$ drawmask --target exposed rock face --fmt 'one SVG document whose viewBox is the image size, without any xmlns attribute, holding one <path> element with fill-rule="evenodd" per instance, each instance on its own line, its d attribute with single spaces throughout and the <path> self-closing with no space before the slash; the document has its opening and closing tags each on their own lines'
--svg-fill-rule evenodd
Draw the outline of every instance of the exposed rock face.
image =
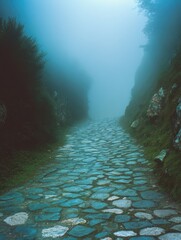
<svg viewBox="0 0 181 240">
<path fill-rule="evenodd" d="M 7 117 L 7 111 L 5 105 L 2 103 L 0 103 L 0 127 L 2 124 L 3 126 L 5 122 Z"/>
<path fill-rule="evenodd" d="M 158 118 L 162 109 L 163 105 L 163 101 L 165 97 L 165 93 L 163 88 L 160 88 L 158 92 L 154 94 L 149 105 L 147 112 L 147 116 L 152 120 Z"/>
<path fill-rule="evenodd" d="M 177 107 L 176 108 L 176 117 L 174 127 L 175 136 L 173 144 L 176 149 L 181 151 L 181 98 L 180 96 Z"/>
<path fill-rule="evenodd" d="M 181 127 L 180 129 L 174 140 L 174 146 L 177 150 L 181 151 Z"/>
<path fill-rule="evenodd" d="M 138 118 L 137 120 L 133 121 L 132 125 L 131 123 L 131 128 L 132 128 L 136 129 L 139 125 L 140 122 Z"/>
<path fill-rule="evenodd" d="M 165 159 L 168 153 L 168 149 L 163 149 L 155 158 L 154 160 L 159 163 L 162 163 Z"/>
</svg>

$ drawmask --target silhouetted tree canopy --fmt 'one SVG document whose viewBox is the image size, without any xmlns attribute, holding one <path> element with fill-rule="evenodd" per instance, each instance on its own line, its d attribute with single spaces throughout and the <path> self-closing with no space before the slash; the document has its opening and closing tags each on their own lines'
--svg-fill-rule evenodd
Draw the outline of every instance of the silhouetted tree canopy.
<svg viewBox="0 0 181 240">
<path fill-rule="evenodd" d="M 0 22 L 0 103 L 5 105 L 7 112 L 7 117 L 5 125 L 1 129 L 1 134 L 0 141 L 10 146 L 34 146 L 37 144 L 49 142 L 56 138 L 56 133 L 57 127 L 68 122 L 73 122 L 87 117 L 88 101 L 87 103 L 88 85 L 87 77 L 81 73 L 77 72 L 69 76 L 61 75 L 54 82 L 54 79 L 47 79 L 45 76 L 45 67 L 44 56 L 39 50 L 36 43 L 32 38 L 25 35 L 23 26 L 17 23 L 15 19 L 10 19 L 6 21 L 1 19 Z M 66 115 L 62 122 L 61 118 L 64 113 Z M 58 97 L 55 96 L 55 91 L 57 91 Z M 69 114 L 71 121 L 67 117 Z"/>
</svg>

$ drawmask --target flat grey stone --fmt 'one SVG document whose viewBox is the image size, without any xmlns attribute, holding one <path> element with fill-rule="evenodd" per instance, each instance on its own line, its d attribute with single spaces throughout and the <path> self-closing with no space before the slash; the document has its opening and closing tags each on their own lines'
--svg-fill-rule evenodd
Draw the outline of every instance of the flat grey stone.
<svg viewBox="0 0 181 240">
<path fill-rule="evenodd" d="M 111 187 L 107 187 L 99 186 L 101 187 L 97 187 L 92 189 L 94 192 L 101 193 L 107 193 L 107 194 L 115 190 L 115 188 Z"/>
<path fill-rule="evenodd" d="M 6 201 L 11 200 L 17 198 L 21 198 L 22 196 L 22 194 L 18 192 L 9 192 L 1 196 L 0 197 L 1 202 L 2 201 Z"/>
<path fill-rule="evenodd" d="M 43 193 L 44 190 L 41 188 L 30 188 L 26 191 L 30 194 L 36 194 Z"/>
<path fill-rule="evenodd" d="M 101 240 L 114 240 L 112 238 L 108 237 L 104 238 L 101 238 Z"/>
<path fill-rule="evenodd" d="M 105 185 L 110 183 L 110 180 L 106 179 L 102 180 L 100 180 L 96 183 L 99 185 Z"/>
<path fill-rule="evenodd" d="M 91 204 L 91 206 L 95 209 L 102 209 L 106 207 L 107 205 L 107 204 L 103 202 L 93 201 Z"/>
<path fill-rule="evenodd" d="M 164 196 L 162 196 L 164 195 L 155 191 L 144 191 L 146 192 L 142 192 L 141 195 L 142 198 L 148 200 L 158 200 L 163 199 Z"/>
<path fill-rule="evenodd" d="M 66 201 L 62 203 L 60 203 L 60 206 L 65 207 L 71 207 L 79 205 L 84 202 L 82 201 L 84 200 L 82 200 L 78 198 L 77 199 L 73 199 Z"/>
<path fill-rule="evenodd" d="M 90 226 L 94 226 L 98 224 L 102 223 L 106 220 L 100 219 L 93 219 L 95 220 L 91 220 L 89 223 Z"/>
<path fill-rule="evenodd" d="M 8 217 L 5 219 L 4 218 L 4 223 L 5 221 L 8 225 L 12 226 L 25 224 L 25 223 L 28 219 L 28 214 L 25 212 L 19 212 L 21 213 L 17 213 L 13 215 Z"/>
<path fill-rule="evenodd" d="M 113 214 L 109 213 L 98 213 L 96 214 L 92 214 L 86 215 L 86 218 L 89 219 L 104 219 L 108 220 L 111 216 Z"/>
<path fill-rule="evenodd" d="M 59 213 L 63 210 L 61 208 L 57 207 L 51 207 L 47 208 L 44 208 L 42 211 L 42 213 Z"/>
<path fill-rule="evenodd" d="M 101 237 L 101 239 L 109 235 L 109 233 L 105 231 L 103 231 L 95 235 L 95 239 L 100 239 Z"/>
<path fill-rule="evenodd" d="M 137 192 L 135 190 L 131 189 L 124 189 L 126 190 L 122 190 L 116 191 L 116 195 L 120 196 L 125 197 L 137 196 Z"/>
<path fill-rule="evenodd" d="M 131 182 L 131 180 L 129 179 L 121 179 L 114 181 L 117 183 L 125 183 L 126 184 Z"/>
<path fill-rule="evenodd" d="M 137 237 L 133 237 L 128 240 L 156 240 L 156 238 L 155 237 L 145 236 L 141 236 Z"/>
<path fill-rule="evenodd" d="M 69 229 L 68 227 L 65 227 L 57 225 L 58 226 L 50 227 L 52 228 L 43 229 L 42 232 L 42 237 L 45 238 L 56 238 L 64 236 Z"/>
<path fill-rule="evenodd" d="M 35 236 L 36 236 L 37 232 L 37 229 L 33 228 L 35 227 L 26 226 L 22 225 L 24 226 L 20 226 L 16 227 L 15 231 L 20 234 L 23 236 L 21 237 L 30 237 L 28 238 Z"/>
<path fill-rule="evenodd" d="M 126 200 L 122 199 L 124 200 L 119 200 L 113 201 L 113 203 L 112 204 L 117 207 L 122 208 L 130 208 L 132 203 L 132 201 L 130 200 Z"/>
<path fill-rule="evenodd" d="M 60 214 L 58 213 L 46 213 L 48 214 L 43 214 L 37 215 L 35 216 L 35 220 L 36 222 L 51 221 L 58 221 L 60 218 Z"/>
<path fill-rule="evenodd" d="M 165 219 L 154 219 L 151 221 L 155 226 L 160 225 L 166 225 L 170 223 Z"/>
<path fill-rule="evenodd" d="M 74 198 L 78 198 L 82 195 L 75 193 L 71 193 L 65 192 L 61 195 L 67 198 L 76 199 Z"/>
<path fill-rule="evenodd" d="M 113 201 L 119 199 L 119 197 L 117 196 L 112 196 L 107 199 L 109 201 Z"/>
<path fill-rule="evenodd" d="M 62 221 L 61 223 L 64 224 L 75 226 L 75 225 L 84 224 L 86 223 L 86 220 L 81 218 L 73 218 L 71 219 L 67 219 Z"/>
<path fill-rule="evenodd" d="M 164 235 L 159 237 L 160 240 L 181 240 L 181 233 L 168 233 Z"/>
<path fill-rule="evenodd" d="M 135 202 L 131 205 L 133 205 L 133 207 L 142 209 L 145 208 L 146 209 L 147 208 L 151 208 L 156 207 L 156 203 L 152 201 L 148 200 L 143 200 Z"/>
<path fill-rule="evenodd" d="M 160 210 L 154 210 L 154 214 L 158 217 L 162 218 L 167 217 L 174 215 L 175 215 L 177 214 L 176 210 L 168 209 L 162 209 Z"/>
<path fill-rule="evenodd" d="M 73 228 L 72 229 L 69 233 L 69 235 L 76 237 L 83 237 L 87 236 L 95 231 L 95 229 L 93 228 L 82 226 L 77 226 Z"/>
<path fill-rule="evenodd" d="M 95 193 L 90 196 L 91 199 L 104 200 L 108 198 L 109 198 L 109 194 L 105 193 Z"/>
<path fill-rule="evenodd" d="M 181 232 L 181 224 L 179 224 L 174 226 L 171 228 L 171 229 Z"/>
<path fill-rule="evenodd" d="M 111 209 L 109 209 L 101 210 L 106 213 L 107 212 L 108 213 L 121 214 L 123 213 L 123 210 L 115 208 Z"/>
<path fill-rule="evenodd" d="M 79 193 L 83 191 L 83 189 L 81 187 L 77 186 L 73 187 L 70 187 L 64 188 L 64 191 L 68 192 L 72 193 L 70 192 L 75 193 Z"/>
<path fill-rule="evenodd" d="M 116 223 L 120 223 L 129 222 L 131 218 L 129 215 L 117 215 L 114 220 Z"/>
<path fill-rule="evenodd" d="M 129 222 L 123 223 L 123 224 L 125 228 L 126 229 L 131 230 L 135 229 L 139 229 L 148 227 L 152 227 L 153 226 L 150 222 L 146 221 L 140 221 L 136 222 L 132 221 L 134 222 Z"/>
<path fill-rule="evenodd" d="M 176 223 L 181 223 L 181 217 L 174 217 L 170 219 L 171 222 Z"/>
<path fill-rule="evenodd" d="M 5 207 L 16 206 L 22 204 L 25 200 L 26 199 L 22 196 L 18 196 L 15 198 L 13 198 L 9 200 L 6 200 L 0 201 L 0 207 L 3 207 L 1 208 Z"/>
<path fill-rule="evenodd" d="M 141 230 L 139 234 L 141 235 L 150 236 L 158 236 L 165 233 L 165 230 L 162 228 L 156 227 L 152 227 L 150 228 L 146 228 Z"/>
<path fill-rule="evenodd" d="M 49 207 L 49 204 L 45 203 L 32 203 L 28 205 L 29 210 L 32 211 L 42 210 L 44 208 Z"/>
<path fill-rule="evenodd" d="M 119 232 L 115 232 L 114 235 L 118 237 L 130 237 L 138 235 L 133 231 L 117 231 Z"/>
<path fill-rule="evenodd" d="M 142 185 L 147 183 L 147 181 L 145 180 L 135 180 L 134 183 L 136 185 Z"/>
<path fill-rule="evenodd" d="M 135 215 L 137 218 L 150 220 L 154 218 L 153 217 L 151 214 L 142 212 L 137 212 Z"/>
</svg>

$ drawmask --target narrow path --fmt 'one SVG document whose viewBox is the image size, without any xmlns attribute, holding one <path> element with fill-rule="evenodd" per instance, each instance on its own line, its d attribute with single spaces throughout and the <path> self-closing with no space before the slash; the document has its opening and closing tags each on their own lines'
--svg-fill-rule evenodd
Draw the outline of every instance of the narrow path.
<svg viewBox="0 0 181 240">
<path fill-rule="evenodd" d="M 0 197 L 0 240 L 9 239 L 25 240 L 44 239 L 58 239 L 71 240 L 82 239 L 86 240 L 93 239 L 97 239 L 112 240 L 110 239 L 151 240 L 157 239 L 164 240 L 176 240 L 181 239 L 181 213 L 177 205 L 169 201 L 168 197 L 162 192 L 157 185 L 148 162 L 144 158 L 142 148 L 137 146 L 132 138 L 120 128 L 116 122 L 110 121 L 86 124 L 73 129 L 67 137 L 67 144 L 58 150 L 56 159 L 46 167 L 42 168 L 38 176 L 27 184 L 19 188 L 15 189 Z"/>
</svg>

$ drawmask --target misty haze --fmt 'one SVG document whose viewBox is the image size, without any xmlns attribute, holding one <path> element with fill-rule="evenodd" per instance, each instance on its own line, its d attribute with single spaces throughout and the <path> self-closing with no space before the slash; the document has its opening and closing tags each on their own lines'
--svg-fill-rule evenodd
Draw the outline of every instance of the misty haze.
<svg viewBox="0 0 181 240">
<path fill-rule="evenodd" d="M 181 240 L 181 79 L 181 0 L 0 0 L 0 240 L 62 239 L 67 240 L 89 239 L 114 240 L 122 239 L 137 240 Z"/>
<path fill-rule="evenodd" d="M 29 1 L 6 1 L 5 7 L 6 16 L 14 16 L 25 26 L 25 30 L 29 36 L 33 36 L 37 42 L 42 51 L 46 53 L 47 61 L 51 64 L 59 66 L 64 63 L 64 58 L 68 58 L 71 61 L 76 61 L 87 73 L 90 77 L 92 81 L 89 97 L 90 105 L 90 116 L 94 118 L 115 117 L 122 115 L 130 99 L 130 93 L 134 83 L 134 76 L 141 59 L 143 52 L 139 45 L 145 44 L 145 38 L 142 32 L 145 22 L 146 21 L 144 15 L 140 13 L 134 0 L 124 1 L 126 0 L 99 0 L 85 1 L 81 0 L 71 1 L 48 0 L 42 1 L 33 0 Z"/>
</svg>

